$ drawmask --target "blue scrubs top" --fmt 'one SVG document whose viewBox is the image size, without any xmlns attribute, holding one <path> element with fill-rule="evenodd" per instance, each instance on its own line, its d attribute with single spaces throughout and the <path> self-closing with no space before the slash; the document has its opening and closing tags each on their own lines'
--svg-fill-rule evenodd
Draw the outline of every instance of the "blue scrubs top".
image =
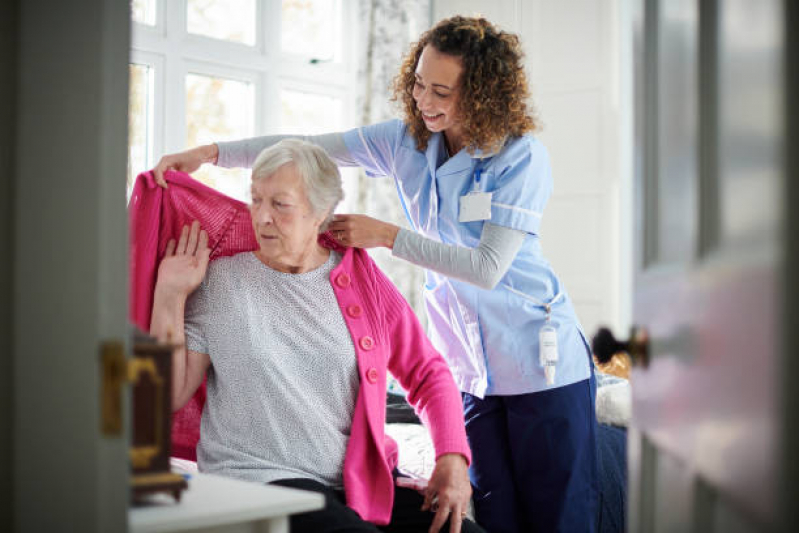
<svg viewBox="0 0 799 533">
<path fill-rule="evenodd" d="M 449 244 L 475 248 L 479 243 L 484 221 L 459 223 L 459 198 L 473 189 L 475 168 L 481 166 L 481 190 L 492 193 L 490 221 L 495 224 L 527 232 L 527 237 L 508 271 L 493 290 L 488 290 L 441 275 L 431 270 L 426 271 L 425 299 L 429 322 L 429 335 L 434 345 L 446 358 L 460 390 L 476 396 L 525 394 L 567 385 L 590 378 L 590 351 L 568 295 L 542 254 L 539 237 L 542 214 L 552 190 L 552 180 L 548 154 L 544 146 L 531 135 L 508 139 L 501 150 L 494 154 L 460 152 L 447 160 L 443 134 L 437 132 L 431 136 L 426 151 L 419 151 L 402 120 L 394 120 L 345 132 L 344 140 L 353 160 L 363 167 L 370 176 L 393 176 L 407 217 L 413 229 L 430 238 Z M 544 304 L 551 304 L 551 324 L 557 328 L 559 358 L 554 385 L 547 385 L 543 368 L 539 363 L 539 332 L 546 319 Z"/>
</svg>

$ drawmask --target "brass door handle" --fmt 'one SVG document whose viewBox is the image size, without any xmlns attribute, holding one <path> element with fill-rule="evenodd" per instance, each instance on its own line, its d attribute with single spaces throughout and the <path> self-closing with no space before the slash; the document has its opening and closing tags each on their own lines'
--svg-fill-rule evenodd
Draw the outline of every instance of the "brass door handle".
<svg viewBox="0 0 799 533">
<path fill-rule="evenodd" d="M 614 355 L 618 353 L 624 353 L 628 355 L 632 362 L 633 366 L 639 366 L 645 368 L 648 366 L 650 357 L 649 342 L 649 336 L 646 329 L 638 326 L 633 326 L 631 329 L 629 339 L 625 341 L 617 340 L 608 328 L 600 328 L 592 339 L 592 350 L 598 361 L 603 364 L 609 362 Z"/>
<path fill-rule="evenodd" d="M 123 342 L 119 340 L 111 340 L 102 343 L 100 347 L 101 369 L 101 433 L 107 437 L 121 437 L 123 433 L 123 400 L 122 391 L 128 379 L 128 367 L 125 355 Z"/>
</svg>

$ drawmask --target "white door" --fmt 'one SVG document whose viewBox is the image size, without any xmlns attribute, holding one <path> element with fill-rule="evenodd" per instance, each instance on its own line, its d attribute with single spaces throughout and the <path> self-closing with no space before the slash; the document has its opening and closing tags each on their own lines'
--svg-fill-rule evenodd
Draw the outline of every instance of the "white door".
<svg viewBox="0 0 799 533">
<path fill-rule="evenodd" d="M 125 198 L 129 22 L 128 0 L 90 0 L 80 1 L 16 0 L 17 20 L 16 106 L 15 167 L 13 178 L 13 242 L 9 244 L 13 261 L 13 456 L 1 459 L 12 461 L 12 531 L 27 532 L 68 531 L 114 533 L 127 530 L 127 444 L 125 430 L 113 436 L 101 432 L 99 345 L 106 339 L 124 340 L 127 324 L 127 239 Z"/>
<path fill-rule="evenodd" d="M 787 530 L 785 490 L 797 484 L 786 478 L 788 470 L 784 448 L 793 424 L 787 424 L 786 406 L 798 396 L 784 374 L 796 364 L 785 360 L 786 318 L 795 304 L 786 301 L 784 269 L 791 265 L 787 252 L 791 239 L 783 197 L 793 188 L 782 149 L 788 121 L 784 100 L 788 87 L 783 64 L 790 37 L 786 36 L 786 3 L 776 0 L 638 0 L 634 14 L 635 85 L 636 267 L 633 320 L 649 333 L 649 365 L 633 368 L 633 419 L 629 433 L 629 530 L 635 532 L 746 532 Z"/>
</svg>

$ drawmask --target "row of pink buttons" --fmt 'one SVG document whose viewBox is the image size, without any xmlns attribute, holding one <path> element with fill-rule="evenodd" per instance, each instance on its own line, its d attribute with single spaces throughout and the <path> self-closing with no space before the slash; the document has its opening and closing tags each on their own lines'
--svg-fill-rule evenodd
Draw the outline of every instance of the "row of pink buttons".
<svg viewBox="0 0 799 533">
<path fill-rule="evenodd" d="M 370 335 L 365 335 L 359 339 L 359 346 L 364 350 L 371 350 L 375 344 L 373 339 Z M 336 278 L 335 283 L 342 288 L 348 288 L 351 284 L 351 279 L 349 275 L 345 273 L 341 273 Z M 347 306 L 347 311 L 348 315 L 354 318 L 359 318 L 363 313 L 362 307 L 356 304 Z M 377 369 L 371 366 L 366 372 L 366 377 L 369 382 L 373 384 L 377 382 L 379 377 Z"/>
</svg>

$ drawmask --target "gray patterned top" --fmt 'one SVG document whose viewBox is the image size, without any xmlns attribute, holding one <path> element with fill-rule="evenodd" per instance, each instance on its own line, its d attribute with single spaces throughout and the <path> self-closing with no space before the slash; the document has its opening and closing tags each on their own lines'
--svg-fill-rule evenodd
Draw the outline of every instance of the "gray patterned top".
<svg viewBox="0 0 799 533">
<path fill-rule="evenodd" d="M 355 349 L 329 280 L 330 273 L 341 260 L 341 255 L 331 250 L 330 259 L 318 269 L 300 274 L 288 274 L 271 269 L 250 252 L 216 260 L 210 264 L 205 280 L 187 302 L 185 328 L 188 349 L 211 356 L 207 385 L 207 401 L 202 417 L 198 457 L 199 470 L 260 483 L 289 478 L 309 478 L 340 489 L 343 485 L 343 465 L 359 383 Z"/>
</svg>

